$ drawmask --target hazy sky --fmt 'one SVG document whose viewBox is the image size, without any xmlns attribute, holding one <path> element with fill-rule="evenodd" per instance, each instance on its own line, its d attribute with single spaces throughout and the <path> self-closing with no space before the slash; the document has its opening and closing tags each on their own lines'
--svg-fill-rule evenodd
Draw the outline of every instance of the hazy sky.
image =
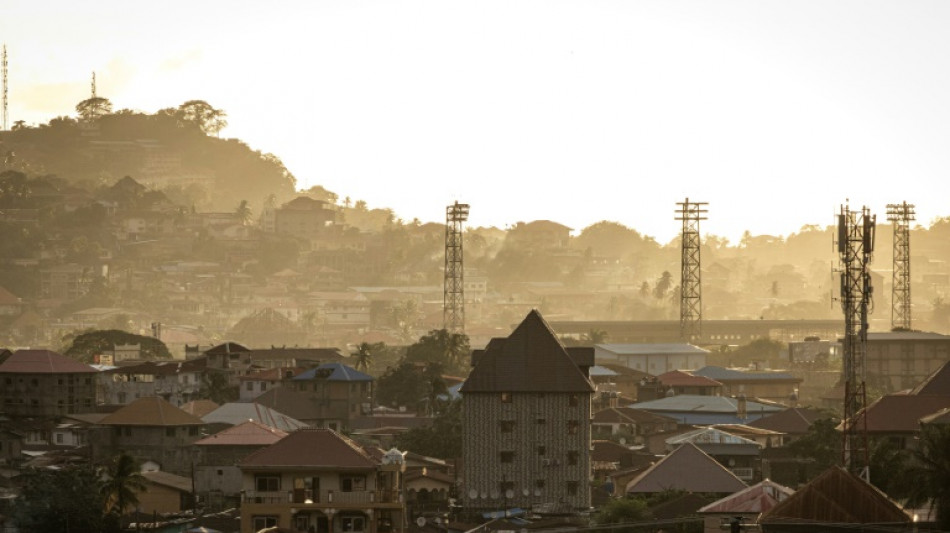
<svg viewBox="0 0 950 533">
<path fill-rule="evenodd" d="M 391 207 L 405 220 L 444 221 L 444 206 L 457 200 L 472 204 L 470 224 L 500 226 L 538 219 L 556 220 L 578 230 L 601 219 L 615 220 L 666 242 L 679 231 L 673 208 L 685 198 L 709 202 L 709 216 L 701 231 L 737 239 L 745 228 L 756 234 L 788 234 L 807 224 L 831 224 L 840 204 L 850 197 L 852 208 L 866 204 L 884 220 L 885 203 L 915 202 L 921 224 L 950 213 L 950 3 L 943 1 L 649 1 L 629 0 L 309 1 L 291 2 L 172 0 L 158 2 L 1 0 L 0 39 L 9 49 L 10 119 L 42 124 L 58 115 L 75 115 L 75 104 L 88 96 L 91 71 L 97 71 L 98 93 L 112 100 L 114 107 L 152 112 L 198 98 L 226 111 L 231 125 L 221 133 L 280 156 L 303 188 L 317 184 L 375 207 Z"/>
</svg>

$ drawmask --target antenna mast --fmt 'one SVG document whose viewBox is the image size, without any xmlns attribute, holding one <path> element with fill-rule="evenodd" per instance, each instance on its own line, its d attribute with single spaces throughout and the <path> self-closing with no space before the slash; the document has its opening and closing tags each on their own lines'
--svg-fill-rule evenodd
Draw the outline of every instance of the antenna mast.
<svg viewBox="0 0 950 533">
<path fill-rule="evenodd" d="M 94 99 L 97 97 L 96 90 L 96 76 L 95 71 L 92 72 L 91 83 L 91 98 Z"/>
<path fill-rule="evenodd" d="M 915 204 L 908 204 L 904 201 L 900 204 L 887 204 L 887 218 L 893 225 L 893 263 L 891 324 L 893 329 L 911 330 L 911 295 L 910 272 L 910 222 L 915 220 Z"/>
<path fill-rule="evenodd" d="M 9 129 L 8 106 L 8 65 L 6 45 L 4 43 L 2 50 L 2 125 L 0 125 L 0 130 L 5 131 Z"/>
<path fill-rule="evenodd" d="M 463 278 L 464 274 L 463 255 L 462 223 L 467 220 L 470 208 L 469 204 L 460 204 L 456 201 L 453 205 L 447 206 L 446 211 L 444 288 L 443 327 L 450 333 L 464 333 L 464 289 Z"/>
<path fill-rule="evenodd" d="M 860 212 L 851 210 L 844 204 L 838 216 L 838 248 L 841 264 L 841 301 L 845 319 L 845 333 L 843 341 L 843 377 L 845 381 L 843 428 L 843 467 L 870 482 L 868 438 L 865 409 L 867 405 L 865 382 L 866 376 L 866 348 L 869 308 L 871 304 L 872 287 L 868 266 L 872 258 L 875 236 L 876 217 L 864 206 Z"/>
<path fill-rule="evenodd" d="M 682 340 L 686 342 L 695 342 L 701 337 L 702 308 L 701 285 L 700 240 L 699 220 L 706 220 L 707 202 L 690 202 L 687 197 L 684 202 L 677 202 L 678 207 L 676 213 L 675 219 L 682 221 L 682 237 L 680 303 L 680 335 Z"/>
</svg>

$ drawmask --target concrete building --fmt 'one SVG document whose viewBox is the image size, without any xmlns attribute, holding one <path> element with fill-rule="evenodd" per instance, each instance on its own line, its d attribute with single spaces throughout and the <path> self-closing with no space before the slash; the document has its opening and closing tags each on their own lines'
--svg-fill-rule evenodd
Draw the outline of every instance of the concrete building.
<svg viewBox="0 0 950 533">
<path fill-rule="evenodd" d="M 595 389 L 587 374 L 594 360 L 592 348 L 565 348 L 538 312 L 533 309 L 509 337 L 492 339 L 484 350 L 475 350 L 472 357 L 473 369 L 460 391 L 463 398 L 463 452 L 464 468 L 462 497 L 466 511 L 497 510 L 516 507 L 533 508 L 539 512 L 578 512 L 590 508 L 591 397 Z"/>
<path fill-rule="evenodd" d="M 96 370 L 90 366 L 49 350 L 18 350 L 0 364 L 0 396 L 3 413 L 14 416 L 51 417 L 93 410 L 96 403 Z"/>
<path fill-rule="evenodd" d="M 925 379 L 934 371 L 950 360 L 950 335 L 926 332 L 898 331 L 900 332 L 868 333 L 866 358 L 867 380 L 871 384 L 880 381 L 889 393 L 912 388 Z"/>
<path fill-rule="evenodd" d="M 675 370 L 693 370 L 701 368 L 706 365 L 706 357 L 709 351 L 690 344 L 678 343 L 669 344 L 599 344 L 594 346 L 594 354 L 597 364 L 618 364 L 656 376 Z"/>
</svg>

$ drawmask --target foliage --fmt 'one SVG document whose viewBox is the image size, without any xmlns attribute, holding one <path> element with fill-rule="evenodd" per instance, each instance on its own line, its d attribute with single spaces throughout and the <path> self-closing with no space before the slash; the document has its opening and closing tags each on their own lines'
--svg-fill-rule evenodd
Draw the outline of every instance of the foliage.
<svg viewBox="0 0 950 533">
<path fill-rule="evenodd" d="M 398 365 L 389 368 L 376 382 L 376 392 L 377 400 L 380 405 L 399 408 L 403 406 L 416 411 L 425 411 L 427 406 L 434 406 L 437 396 L 444 393 L 446 389 L 441 377 L 443 369 L 441 365 L 433 362 L 425 363 L 415 363 L 404 358 Z"/>
<path fill-rule="evenodd" d="M 227 126 L 226 113 L 222 110 L 213 108 L 210 104 L 202 100 L 190 100 L 180 105 L 175 116 L 183 123 L 192 124 L 205 134 L 210 135 L 217 135 L 223 128 Z"/>
<path fill-rule="evenodd" d="M 83 120 L 94 120 L 99 118 L 112 112 L 112 102 L 106 98 L 100 97 L 92 97 L 78 103 L 76 107 L 77 112 Z"/>
<path fill-rule="evenodd" d="M 894 499 L 904 499 L 907 493 L 902 474 L 906 468 L 910 453 L 896 445 L 892 439 L 882 438 L 872 442 L 870 446 L 869 464 L 871 483 Z"/>
<path fill-rule="evenodd" d="M 810 427 L 807 434 L 789 444 L 788 448 L 796 457 L 815 460 L 818 471 L 823 471 L 828 468 L 839 463 L 841 456 L 842 436 L 836 429 L 839 421 L 830 417 L 815 420 Z"/>
<path fill-rule="evenodd" d="M 787 349 L 787 345 L 783 342 L 767 338 L 758 338 L 746 344 L 731 350 L 727 349 L 721 352 L 716 353 L 710 360 L 710 364 L 718 364 L 724 366 L 749 366 L 756 362 L 776 362 L 780 360 L 780 355 L 783 350 Z"/>
<path fill-rule="evenodd" d="M 138 504 L 137 493 L 142 492 L 146 489 L 145 478 L 140 472 L 140 467 L 132 457 L 123 453 L 115 457 L 106 472 L 105 478 L 102 484 L 101 492 L 104 500 L 104 513 L 120 516 L 124 514 L 125 510 Z"/>
<path fill-rule="evenodd" d="M 212 371 L 207 371 L 202 374 L 201 381 L 201 387 L 199 394 L 199 399 L 208 399 L 220 405 L 235 401 L 239 398 L 239 392 L 236 386 L 230 386 L 227 375 L 222 372 Z"/>
<path fill-rule="evenodd" d="M 134 334 L 119 330 L 88 330 L 74 337 L 68 335 L 63 338 L 64 343 L 71 343 L 62 354 L 83 362 L 91 363 L 96 355 L 112 351 L 117 344 L 140 344 L 142 357 L 147 360 L 156 359 L 170 359 L 172 356 L 167 347 L 162 341 L 153 337 Z"/>
<path fill-rule="evenodd" d="M 645 520 L 651 517 L 647 501 L 638 497 L 625 497 L 611 500 L 600 508 L 594 518 L 595 523 L 599 525 L 610 524 L 618 524 Z"/>
<path fill-rule="evenodd" d="M 433 421 L 432 426 L 414 428 L 400 435 L 396 439 L 395 444 L 398 449 L 436 458 L 453 459 L 461 457 L 462 449 L 461 400 L 449 401 L 443 410 Z"/>
<path fill-rule="evenodd" d="M 367 371 L 373 360 L 376 353 L 384 351 L 386 347 L 384 343 L 371 343 L 363 342 L 356 346 L 356 351 L 350 355 L 355 358 L 354 367 L 358 370 Z"/>
<path fill-rule="evenodd" d="M 429 330 L 426 335 L 420 337 L 418 341 L 407 348 L 406 360 L 412 362 L 435 363 L 452 372 L 463 371 L 466 366 L 471 351 L 468 336 L 461 333 L 450 333 L 445 329 Z"/>
<path fill-rule="evenodd" d="M 917 448 L 913 451 L 910 463 L 903 473 L 908 492 L 907 507 L 919 507 L 927 502 L 936 510 L 936 521 L 939 529 L 950 532 L 950 424 L 923 424 Z"/>
<path fill-rule="evenodd" d="M 23 475 L 23 487 L 13 512 L 13 517 L 20 531 L 63 531 L 91 533 L 107 530 L 117 530 L 115 523 L 110 523 L 103 512 L 102 481 L 99 472 L 93 466 L 85 465 L 58 470 L 28 470 Z"/>
</svg>

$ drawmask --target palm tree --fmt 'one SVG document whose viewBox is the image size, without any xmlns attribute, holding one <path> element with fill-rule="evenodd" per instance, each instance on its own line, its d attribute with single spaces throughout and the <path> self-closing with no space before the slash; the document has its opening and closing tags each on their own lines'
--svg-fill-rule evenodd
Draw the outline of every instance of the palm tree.
<svg viewBox="0 0 950 533">
<path fill-rule="evenodd" d="M 922 424 L 917 448 L 913 450 L 911 463 L 905 471 L 905 476 L 908 492 L 907 507 L 918 507 L 929 502 L 936 514 L 936 522 L 939 529 L 950 532 L 950 424 Z"/>
<path fill-rule="evenodd" d="M 354 365 L 356 369 L 366 371 L 372 362 L 373 357 L 374 345 L 366 342 L 362 342 L 357 346 L 356 351 L 352 354 L 356 359 Z"/>
<path fill-rule="evenodd" d="M 252 218 L 252 212 L 248 204 L 247 200 L 242 200 L 237 208 L 236 207 L 235 214 L 238 216 L 242 223 L 242 225 L 248 225 Z"/>
<path fill-rule="evenodd" d="M 107 478 L 102 488 L 104 500 L 104 513 L 122 516 L 127 508 L 138 504 L 137 493 L 146 490 L 145 478 L 140 472 L 139 464 L 130 456 L 124 453 L 113 458 L 112 463 L 106 473 Z"/>
</svg>

